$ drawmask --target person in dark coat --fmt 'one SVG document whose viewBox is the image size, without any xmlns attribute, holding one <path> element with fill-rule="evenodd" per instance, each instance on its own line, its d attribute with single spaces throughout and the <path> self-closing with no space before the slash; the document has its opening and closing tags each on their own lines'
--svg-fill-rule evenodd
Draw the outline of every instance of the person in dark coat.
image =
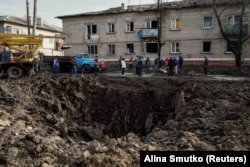
<svg viewBox="0 0 250 167">
<path fill-rule="evenodd" d="M 172 57 L 170 57 L 168 65 L 169 67 L 169 76 L 173 76 L 174 65 L 174 61 Z"/>
<path fill-rule="evenodd" d="M 60 64 L 58 59 L 57 56 L 54 58 L 53 65 L 53 72 L 56 74 L 60 73 L 59 72 L 59 64 Z"/>
<path fill-rule="evenodd" d="M 178 61 L 179 72 L 181 73 L 183 64 L 184 62 L 183 58 L 180 54 Z"/>
<path fill-rule="evenodd" d="M 72 59 L 72 72 L 70 73 L 74 74 L 77 74 L 77 66 L 76 59 L 75 55 Z"/>
<path fill-rule="evenodd" d="M 145 61 L 146 73 L 149 73 L 150 71 L 150 61 L 148 56 L 147 59 Z"/>
<path fill-rule="evenodd" d="M 139 56 L 137 64 L 138 64 L 138 69 L 137 73 L 138 71 L 138 76 L 141 76 L 142 74 L 142 69 L 143 65 L 141 56 Z"/>
<path fill-rule="evenodd" d="M 207 56 L 205 56 L 204 65 L 203 63 L 204 74 L 207 75 L 208 71 L 208 66 L 209 62 Z"/>
</svg>

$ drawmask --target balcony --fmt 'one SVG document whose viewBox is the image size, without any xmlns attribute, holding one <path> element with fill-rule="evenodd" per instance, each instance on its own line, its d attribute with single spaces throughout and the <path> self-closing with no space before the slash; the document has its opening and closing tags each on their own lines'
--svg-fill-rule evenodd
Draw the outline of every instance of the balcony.
<svg viewBox="0 0 250 167">
<path fill-rule="evenodd" d="M 226 25 L 225 28 L 225 32 L 230 35 L 239 35 L 240 33 L 240 26 L 236 24 L 237 25 Z M 247 24 L 243 24 L 242 27 L 242 35 L 247 35 L 248 33 L 248 26 Z"/>
<path fill-rule="evenodd" d="M 138 37 L 141 38 L 157 38 L 158 36 L 158 29 L 142 29 L 138 31 Z"/>
</svg>

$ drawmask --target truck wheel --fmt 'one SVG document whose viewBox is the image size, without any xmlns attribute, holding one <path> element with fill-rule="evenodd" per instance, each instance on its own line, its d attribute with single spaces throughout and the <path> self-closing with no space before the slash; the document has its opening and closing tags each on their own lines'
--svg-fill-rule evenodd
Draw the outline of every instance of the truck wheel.
<svg viewBox="0 0 250 167">
<path fill-rule="evenodd" d="M 19 78 L 23 76 L 23 71 L 20 67 L 14 66 L 12 66 L 8 68 L 7 73 L 9 78 Z"/>
<path fill-rule="evenodd" d="M 89 73 L 91 71 L 91 67 L 88 65 L 83 65 L 82 72 L 83 73 Z"/>
</svg>

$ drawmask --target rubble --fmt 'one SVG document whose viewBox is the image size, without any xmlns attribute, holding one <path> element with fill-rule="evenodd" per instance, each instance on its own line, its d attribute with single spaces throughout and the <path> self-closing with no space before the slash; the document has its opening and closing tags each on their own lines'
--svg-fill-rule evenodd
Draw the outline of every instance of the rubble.
<svg viewBox="0 0 250 167">
<path fill-rule="evenodd" d="M 135 167 L 139 166 L 139 150 L 147 151 L 201 150 L 250 150 L 250 117 L 249 106 L 250 92 L 249 81 L 211 81 L 204 79 L 200 80 L 195 78 L 185 79 L 170 77 L 139 78 L 135 77 L 107 77 L 103 75 L 94 76 L 90 75 L 82 76 L 41 74 L 37 76 L 15 80 L 4 79 L 0 81 L 0 166 L 25 167 L 39 166 L 44 167 L 59 167 L 82 166 L 94 167 L 103 166 Z"/>
</svg>

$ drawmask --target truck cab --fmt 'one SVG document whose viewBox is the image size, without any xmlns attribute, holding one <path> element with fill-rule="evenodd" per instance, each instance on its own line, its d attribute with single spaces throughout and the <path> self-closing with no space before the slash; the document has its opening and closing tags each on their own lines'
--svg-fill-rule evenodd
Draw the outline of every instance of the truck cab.
<svg viewBox="0 0 250 167">
<path fill-rule="evenodd" d="M 89 57 L 89 55 L 90 54 L 86 53 L 77 52 L 76 54 L 75 52 L 75 56 L 77 67 L 77 68 L 82 70 L 83 72 L 88 73 L 93 70 L 94 66 L 93 58 Z"/>
</svg>

